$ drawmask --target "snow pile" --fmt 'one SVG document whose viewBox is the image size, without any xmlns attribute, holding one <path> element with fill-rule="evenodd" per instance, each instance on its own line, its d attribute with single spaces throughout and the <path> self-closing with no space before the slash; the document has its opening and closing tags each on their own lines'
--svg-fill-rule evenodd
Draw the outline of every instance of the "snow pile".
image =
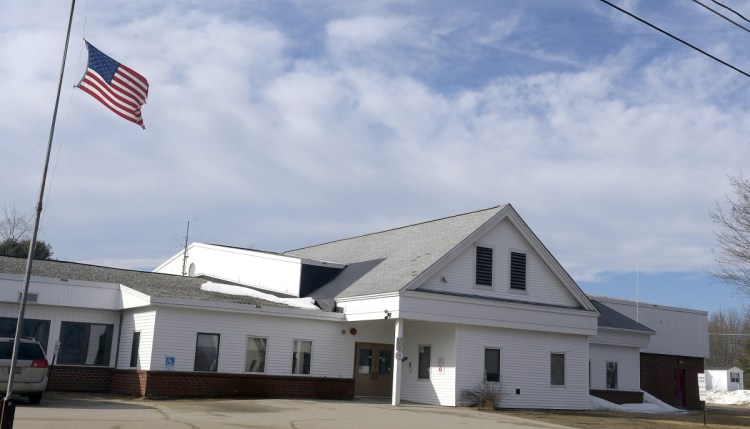
<svg viewBox="0 0 750 429">
<path fill-rule="evenodd" d="M 305 309 L 321 310 L 315 304 L 313 298 L 282 298 L 246 287 L 207 282 L 201 285 L 201 289 L 205 291 L 222 293 L 231 295 L 246 296 L 283 304 L 293 307 Z"/>
<path fill-rule="evenodd" d="M 643 392 L 644 403 L 623 404 L 621 405 L 615 404 L 594 396 L 589 396 L 590 409 L 595 410 L 605 410 L 629 412 L 658 413 L 674 413 L 682 411 L 669 405 L 657 399 L 651 395 L 645 392 Z"/>
<path fill-rule="evenodd" d="M 725 405 L 738 405 L 745 406 L 750 405 L 750 390 L 739 390 L 735 391 L 729 392 L 712 391 L 708 391 L 707 394 L 706 402 L 710 404 Z"/>
</svg>

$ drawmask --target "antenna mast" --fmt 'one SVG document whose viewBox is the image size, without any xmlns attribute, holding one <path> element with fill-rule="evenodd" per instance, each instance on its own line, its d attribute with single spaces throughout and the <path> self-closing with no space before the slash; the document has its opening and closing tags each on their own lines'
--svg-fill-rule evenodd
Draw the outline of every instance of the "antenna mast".
<svg viewBox="0 0 750 429">
<path fill-rule="evenodd" d="M 187 252 L 189 237 L 189 227 L 190 223 L 188 220 L 187 224 L 187 228 L 185 237 L 185 241 L 183 254 L 183 258 L 182 275 L 185 276 L 187 275 L 186 268 L 187 261 L 188 257 Z"/>
</svg>

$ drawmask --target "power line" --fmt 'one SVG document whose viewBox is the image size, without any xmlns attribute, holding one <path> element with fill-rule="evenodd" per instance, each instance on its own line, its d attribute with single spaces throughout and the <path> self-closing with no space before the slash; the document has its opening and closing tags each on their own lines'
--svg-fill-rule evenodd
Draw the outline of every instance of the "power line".
<svg viewBox="0 0 750 429">
<path fill-rule="evenodd" d="M 735 10 L 728 6 L 716 0 L 712 0 L 713 3 L 717 4 L 717 5 L 726 9 L 730 11 L 744 20 L 748 22 L 750 22 L 750 20 Z"/>
<path fill-rule="evenodd" d="M 738 27 L 750 33 L 750 29 L 740 24 L 716 10 L 704 4 L 697 0 L 691 0 L 695 3 L 699 5 L 724 19 Z"/>
<path fill-rule="evenodd" d="M 678 37 L 635 15 L 617 6 L 606 0 L 600 0 L 600 1 L 648 26 L 689 47 L 718 62 L 738 72 L 745 76 L 750 78 L 750 74 L 724 61 Z"/>
</svg>

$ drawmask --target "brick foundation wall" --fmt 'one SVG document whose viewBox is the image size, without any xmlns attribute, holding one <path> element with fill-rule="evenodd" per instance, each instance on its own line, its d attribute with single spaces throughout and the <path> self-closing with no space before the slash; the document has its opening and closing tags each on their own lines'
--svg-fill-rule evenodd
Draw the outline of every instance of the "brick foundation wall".
<svg viewBox="0 0 750 429">
<path fill-rule="evenodd" d="M 594 396 L 616 404 L 643 403 L 643 393 L 640 391 L 629 391 L 607 390 L 590 390 L 590 395 Z"/>
<path fill-rule="evenodd" d="M 96 393 L 105 393 L 110 392 L 113 368 L 89 366 L 69 366 L 55 365 L 50 372 L 48 386 L 48 390 L 55 391 L 85 392 Z"/>
<path fill-rule="evenodd" d="M 123 394 L 143 397 L 146 395 L 147 371 L 133 370 L 115 370 L 113 373 L 111 385 L 111 393 Z"/>
<path fill-rule="evenodd" d="M 248 374 L 195 373 L 190 372 L 148 371 L 147 378 L 145 397 L 271 397 L 294 398 L 335 399 L 348 399 L 354 397 L 354 379 L 323 378 L 292 376 L 272 376 Z"/>
<path fill-rule="evenodd" d="M 315 399 L 351 399 L 354 395 L 354 379 L 349 379 L 291 376 L 273 376 L 253 374 L 232 374 L 160 371 L 118 370 L 102 367 L 68 366 L 55 366 L 51 371 L 48 390 L 57 391 L 100 393 L 114 393 L 145 397 L 179 398 L 190 397 L 306 398 Z"/>
<path fill-rule="evenodd" d="M 697 380 L 697 374 L 704 372 L 704 359 L 702 358 L 641 353 L 640 357 L 641 365 L 641 389 L 649 393 L 664 402 L 676 407 L 694 410 L 702 409 L 702 405 L 699 399 Z M 684 393 L 685 397 L 685 405 L 679 404 L 675 392 L 675 369 L 685 369 Z"/>
</svg>

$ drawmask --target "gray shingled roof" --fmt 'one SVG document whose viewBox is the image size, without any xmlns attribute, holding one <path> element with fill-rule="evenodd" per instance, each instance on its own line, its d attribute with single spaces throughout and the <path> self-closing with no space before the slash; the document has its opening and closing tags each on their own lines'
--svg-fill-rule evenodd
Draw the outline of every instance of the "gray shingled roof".
<svg viewBox="0 0 750 429">
<path fill-rule="evenodd" d="M 412 280 L 427 269 L 481 226 L 502 210 L 506 206 L 498 206 L 492 208 L 356 237 L 350 238 L 285 252 L 284 255 L 345 264 L 349 264 L 384 259 L 381 263 L 351 284 L 338 297 L 362 296 L 401 291 Z"/>
<path fill-rule="evenodd" d="M 593 299 L 589 299 L 600 313 L 600 317 L 598 319 L 598 326 L 601 328 L 620 329 L 654 334 L 656 332 L 651 329 L 622 314 L 600 302 Z"/>
<path fill-rule="evenodd" d="M 201 290 L 200 286 L 208 281 L 204 279 L 187 277 L 166 274 L 129 270 L 53 260 L 35 260 L 32 265 L 32 275 L 43 277 L 120 284 L 153 297 L 170 298 L 196 300 L 289 308 L 287 305 L 251 297 L 231 295 Z M 0 273 L 25 274 L 26 259 L 0 256 Z"/>
</svg>

